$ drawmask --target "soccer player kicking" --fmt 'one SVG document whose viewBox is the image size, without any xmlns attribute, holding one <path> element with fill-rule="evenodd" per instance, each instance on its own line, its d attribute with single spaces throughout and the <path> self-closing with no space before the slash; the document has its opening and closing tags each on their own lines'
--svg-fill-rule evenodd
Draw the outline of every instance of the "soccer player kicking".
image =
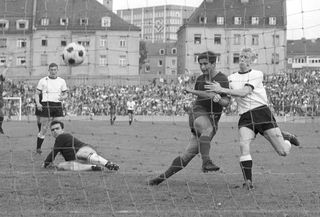
<svg viewBox="0 0 320 217">
<path fill-rule="evenodd" d="M 3 109 L 4 105 L 3 93 L 4 87 L 4 83 L 6 79 L 6 76 L 8 68 L 11 65 L 12 61 L 12 57 L 10 57 L 8 63 L 5 67 L 0 74 L 0 134 L 4 134 L 4 132 L 2 126 L 4 119 L 4 113 Z"/>
<path fill-rule="evenodd" d="M 60 121 L 55 120 L 51 122 L 50 127 L 52 134 L 55 139 L 53 150 L 49 154 L 45 160 L 43 164 L 43 168 L 51 168 L 53 167 L 59 170 L 78 171 L 89 171 L 91 170 L 96 171 L 100 171 L 104 168 L 111 170 L 118 170 L 119 166 L 116 164 L 109 161 L 97 154 L 97 152 L 89 145 L 84 143 L 76 138 L 70 134 L 64 132 L 64 124 Z M 62 162 L 55 166 L 53 162 L 56 156 L 60 152 L 64 158 L 66 162 Z"/>
<path fill-rule="evenodd" d="M 182 169 L 199 153 L 201 154 L 202 162 L 202 172 L 217 171 L 221 169 L 213 163 L 209 156 L 210 148 L 210 143 L 217 131 L 218 127 L 218 122 L 221 116 L 223 107 L 229 105 L 230 98 L 225 94 L 217 94 L 213 92 L 207 92 L 204 87 L 205 83 L 208 81 L 215 81 L 221 84 L 222 87 L 228 88 L 228 81 L 226 76 L 220 72 L 217 72 L 215 68 L 216 59 L 216 55 L 210 51 L 199 54 L 198 60 L 202 73 L 196 80 L 195 88 L 193 89 L 185 88 L 185 92 L 193 94 L 197 96 L 195 101 L 189 114 L 189 124 L 192 134 L 189 144 L 183 154 L 175 158 L 169 168 L 163 173 L 148 182 L 149 185 L 158 185 Z"/>
<path fill-rule="evenodd" d="M 230 95 L 236 97 L 236 101 L 238 105 L 238 110 L 240 117 L 238 124 L 240 149 L 240 166 L 245 180 L 244 187 L 247 187 L 249 190 L 254 188 L 252 181 L 252 168 L 253 164 L 252 157 L 250 153 L 250 146 L 258 133 L 264 136 L 271 144 L 277 153 L 281 156 L 286 156 L 288 155 L 292 145 L 299 146 L 299 142 L 295 136 L 287 132 L 281 131 L 268 105 L 266 90 L 263 85 L 263 72 L 251 68 L 251 64 L 255 60 L 256 56 L 251 48 L 245 48 L 241 50 L 239 65 L 240 71 L 228 76 L 230 88 L 222 87 L 219 83 L 213 82 L 207 83 L 209 84 L 204 86 L 217 93 Z"/>
</svg>

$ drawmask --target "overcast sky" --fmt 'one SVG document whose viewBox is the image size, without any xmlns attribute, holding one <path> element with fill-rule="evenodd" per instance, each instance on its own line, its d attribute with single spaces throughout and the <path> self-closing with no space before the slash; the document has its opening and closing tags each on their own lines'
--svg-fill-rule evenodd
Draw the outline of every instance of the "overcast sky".
<svg viewBox="0 0 320 217">
<path fill-rule="evenodd" d="M 320 0 L 287 0 L 287 13 L 288 21 L 287 19 L 288 27 L 287 35 L 288 39 L 299 39 L 303 37 L 309 39 L 316 38 L 320 38 Z M 142 7 L 153 6 L 158 5 L 171 4 L 191 6 L 198 7 L 203 0 L 113 0 L 113 11 L 124 9 Z M 103 0 L 97 0 L 101 2 Z M 271 1 L 267 0 L 265 1 Z"/>
</svg>

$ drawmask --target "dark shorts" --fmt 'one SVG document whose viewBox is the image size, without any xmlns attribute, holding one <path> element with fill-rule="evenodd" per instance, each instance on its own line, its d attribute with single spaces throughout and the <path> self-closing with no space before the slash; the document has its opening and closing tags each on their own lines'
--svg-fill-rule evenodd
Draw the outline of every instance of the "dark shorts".
<svg viewBox="0 0 320 217">
<path fill-rule="evenodd" d="M 53 118 L 58 117 L 62 117 L 64 116 L 63 113 L 62 103 L 60 102 L 41 102 L 41 103 L 43 107 L 42 111 L 40 111 L 39 116 L 42 117 L 48 117 Z"/>
<path fill-rule="evenodd" d="M 239 128 L 244 127 L 246 127 L 254 131 L 255 134 L 259 133 L 263 136 L 264 131 L 274 128 L 278 127 L 278 126 L 274 117 L 269 107 L 265 105 L 264 105 L 246 112 L 241 115 L 239 120 L 238 125 Z"/>
<path fill-rule="evenodd" d="M 128 110 L 128 112 L 127 110 L 128 114 L 133 114 L 133 110 Z"/>
<path fill-rule="evenodd" d="M 35 114 L 36 116 L 40 116 L 41 115 L 41 111 L 37 109 L 37 105 L 35 109 Z"/>
<path fill-rule="evenodd" d="M 199 105 L 198 105 L 193 106 L 193 107 L 189 113 L 189 126 L 191 130 L 192 134 L 196 135 L 194 136 L 199 136 L 201 135 L 197 135 L 196 131 L 194 127 L 194 122 L 198 117 L 202 116 L 206 116 L 210 121 L 212 125 L 214 130 L 213 135 L 215 135 L 218 129 L 218 123 L 221 116 L 221 114 L 212 114 L 212 113 L 207 111 L 204 107 Z"/>
</svg>

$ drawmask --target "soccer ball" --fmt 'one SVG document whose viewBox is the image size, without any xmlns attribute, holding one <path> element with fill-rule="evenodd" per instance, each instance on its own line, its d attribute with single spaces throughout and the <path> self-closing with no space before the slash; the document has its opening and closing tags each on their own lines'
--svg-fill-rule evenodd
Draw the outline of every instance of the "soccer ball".
<svg viewBox="0 0 320 217">
<path fill-rule="evenodd" d="M 73 42 L 71 43 L 69 43 L 64 49 L 62 54 L 62 58 L 64 62 L 68 65 L 72 66 L 76 66 L 79 65 L 84 62 L 84 60 L 86 53 L 85 48 L 81 45 L 77 43 Z"/>
</svg>

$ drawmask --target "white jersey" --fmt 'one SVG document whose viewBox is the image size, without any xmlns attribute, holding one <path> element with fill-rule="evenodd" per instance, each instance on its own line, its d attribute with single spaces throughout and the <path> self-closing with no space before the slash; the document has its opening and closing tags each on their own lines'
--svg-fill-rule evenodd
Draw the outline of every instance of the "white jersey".
<svg viewBox="0 0 320 217">
<path fill-rule="evenodd" d="M 135 106 L 135 102 L 133 101 L 127 101 L 127 109 L 130 110 L 134 110 Z"/>
<path fill-rule="evenodd" d="M 238 105 L 238 110 L 239 114 L 242 114 L 248 111 L 261 106 L 264 105 L 268 105 L 268 101 L 266 92 L 265 88 L 263 84 L 263 72 L 256 70 L 251 69 L 247 72 L 243 73 L 239 72 L 232 74 L 228 77 L 230 90 L 231 89 L 241 89 L 245 86 L 251 86 L 253 90 L 251 93 L 244 97 L 236 97 L 236 101 Z"/>
<path fill-rule="evenodd" d="M 55 78 L 57 79 L 52 79 L 47 76 L 45 77 L 40 79 L 37 86 L 37 90 L 41 91 L 42 93 L 42 102 L 60 102 L 59 98 L 62 93 L 63 92 L 67 91 L 67 88 L 65 80 L 59 77 Z"/>
</svg>

